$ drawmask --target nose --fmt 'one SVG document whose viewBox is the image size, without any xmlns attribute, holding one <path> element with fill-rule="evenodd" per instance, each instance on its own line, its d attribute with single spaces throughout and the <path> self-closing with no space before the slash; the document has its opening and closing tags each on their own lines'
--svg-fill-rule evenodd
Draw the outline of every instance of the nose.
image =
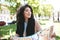
<svg viewBox="0 0 60 40">
<path fill-rule="evenodd" d="M 31 11 L 28 11 L 29 14 L 31 14 Z"/>
</svg>

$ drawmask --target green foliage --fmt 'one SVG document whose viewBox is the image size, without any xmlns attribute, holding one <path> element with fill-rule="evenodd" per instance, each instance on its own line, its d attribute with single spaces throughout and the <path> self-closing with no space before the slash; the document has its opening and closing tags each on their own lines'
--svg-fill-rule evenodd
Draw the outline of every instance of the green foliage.
<svg viewBox="0 0 60 40">
<path fill-rule="evenodd" d="M 60 37 L 58 36 L 56 36 L 56 40 L 60 40 Z"/>
<path fill-rule="evenodd" d="M 0 11 L 1 9 L 1 4 L 0 6 Z"/>
<path fill-rule="evenodd" d="M 18 0 L 4 0 L 10 4 L 11 5 L 6 7 L 10 10 L 11 15 L 12 14 L 15 14 L 17 10 L 17 9 L 20 5 L 21 4 L 16 1 Z"/>
<path fill-rule="evenodd" d="M 50 4 L 46 4 L 42 5 L 44 4 L 41 5 L 39 1 L 40 0 L 25 0 L 23 1 L 27 1 L 30 6 L 31 4 L 31 6 L 33 9 L 33 13 L 36 14 L 38 13 L 45 16 L 50 16 L 51 14 L 51 12 L 53 8 Z M 6 7 L 10 10 L 11 14 L 15 14 L 17 10 L 17 8 L 21 5 L 21 1 L 19 0 L 6 0 L 4 1 L 8 2 L 10 6 L 8 6 Z M 47 0 L 41 0 L 45 2 Z M 0 8 L 1 8 L 1 7 L 0 6 Z"/>
<path fill-rule="evenodd" d="M 16 29 L 16 24 L 12 24 L 10 25 L 4 26 L 0 26 L 0 36 L 9 35 L 10 33 L 9 32 L 11 29 L 13 33 Z"/>
<path fill-rule="evenodd" d="M 39 1 L 40 0 L 27 0 L 28 4 L 32 6 L 34 14 L 37 14 L 38 13 L 45 16 L 50 16 L 53 8 L 52 5 L 48 4 L 43 4 L 41 5 Z M 45 1 L 47 0 L 42 0 Z"/>
<path fill-rule="evenodd" d="M 4 1 L 11 2 L 16 2 L 18 0 L 6 0 Z"/>
<path fill-rule="evenodd" d="M 40 6 L 39 2 L 40 4 L 39 0 L 27 0 L 28 4 L 32 6 L 33 10 L 33 12 L 34 14 L 39 13 L 39 4 Z"/>
<path fill-rule="evenodd" d="M 45 16 L 50 16 L 53 8 L 52 5 L 48 4 L 44 4 L 46 5 L 43 5 L 43 11 Z"/>
<path fill-rule="evenodd" d="M 12 13 L 16 13 L 17 9 L 20 5 L 20 3 L 16 3 L 18 4 L 14 7 L 14 6 L 7 7 L 10 11 Z"/>
</svg>

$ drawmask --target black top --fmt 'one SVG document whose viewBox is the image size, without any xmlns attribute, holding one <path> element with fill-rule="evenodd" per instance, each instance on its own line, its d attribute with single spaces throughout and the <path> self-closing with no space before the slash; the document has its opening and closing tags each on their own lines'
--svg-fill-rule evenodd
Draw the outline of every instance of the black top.
<svg viewBox="0 0 60 40">
<path fill-rule="evenodd" d="M 27 24 L 26 32 L 26 36 L 30 36 L 34 34 L 35 32 L 35 21 L 33 21 Z M 19 37 L 23 37 L 24 29 L 24 24 L 21 28 L 18 24 L 17 22 L 17 28 L 16 33 L 19 34 Z M 28 26 L 28 25 L 32 25 L 33 26 Z M 32 24 L 32 22 L 33 22 L 33 23 Z M 22 25 L 22 24 L 21 23 L 21 25 Z"/>
</svg>

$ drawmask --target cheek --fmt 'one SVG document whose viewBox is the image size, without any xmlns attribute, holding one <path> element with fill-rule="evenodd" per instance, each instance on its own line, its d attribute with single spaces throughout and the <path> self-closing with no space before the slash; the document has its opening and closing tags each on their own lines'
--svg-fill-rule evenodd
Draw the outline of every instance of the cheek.
<svg viewBox="0 0 60 40">
<path fill-rule="evenodd" d="M 29 15 L 26 13 L 24 13 L 24 17 L 27 17 Z"/>
<path fill-rule="evenodd" d="M 29 13 L 25 13 L 24 16 L 28 18 L 32 17 L 31 16 L 31 12 L 29 15 Z"/>
<path fill-rule="evenodd" d="M 24 13 L 25 17 L 29 16 L 26 14 L 25 14 Z"/>
</svg>

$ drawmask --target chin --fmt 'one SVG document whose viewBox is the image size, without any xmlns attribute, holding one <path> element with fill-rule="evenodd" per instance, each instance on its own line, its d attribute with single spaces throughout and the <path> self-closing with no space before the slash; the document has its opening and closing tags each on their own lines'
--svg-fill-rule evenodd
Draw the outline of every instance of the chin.
<svg viewBox="0 0 60 40">
<path fill-rule="evenodd" d="M 27 18 L 32 18 L 30 16 Z"/>
</svg>

